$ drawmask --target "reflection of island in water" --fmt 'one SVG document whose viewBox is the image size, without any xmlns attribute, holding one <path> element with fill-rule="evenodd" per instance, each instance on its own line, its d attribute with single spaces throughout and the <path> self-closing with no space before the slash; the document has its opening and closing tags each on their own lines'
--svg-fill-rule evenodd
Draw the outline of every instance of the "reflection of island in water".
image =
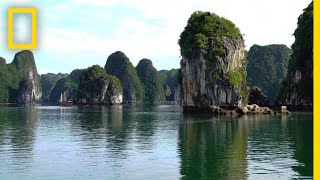
<svg viewBox="0 0 320 180">
<path fill-rule="evenodd" d="M 240 118 L 213 117 L 202 115 L 184 115 L 184 121 L 180 123 L 179 132 L 179 150 L 181 161 L 180 173 L 184 179 L 206 178 L 217 179 L 246 179 L 249 177 L 254 179 L 259 178 L 286 177 L 290 178 L 294 177 L 309 176 L 313 176 L 312 170 L 313 166 L 312 153 L 312 127 L 312 122 L 309 114 L 296 117 L 292 121 L 292 116 L 267 116 L 263 115 L 251 116 L 244 116 Z M 301 123 L 303 120 L 308 121 Z"/>
<path fill-rule="evenodd" d="M 247 125 L 235 120 L 227 120 L 219 118 L 212 118 L 208 117 L 206 118 L 200 115 L 193 116 L 191 115 L 184 115 L 184 121 L 180 124 L 179 133 L 179 148 L 181 155 L 181 175 L 187 179 L 199 179 L 203 178 L 216 179 L 246 179 L 247 175 L 246 173 L 247 165 L 246 155 L 247 147 L 247 132 L 246 134 Z"/>
<path fill-rule="evenodd" d="M 35 133 L 37 121 L 38 119 L 39 111 L 31 107 L 26 108 L 8 107 L 4 107 L 2 104 L 0 114 L 0 145 L 10 145 L 12 152 L 16 151 L 21 154 L 19 156 L 25 156 L 25 158 L 29 158 L 29 154 L 33 148 L 33 142 L 35 138 Z"/>
<path fill-rule="evenodd" d="M 179 177 L 183 179 L 275 179 L 288 179 L 312 176 L 313 162 L 312 114 L 294 113 L 288 116 L 259 115 L 236 117 L 229 117 L 223 116 L 217 117 L 201 114 L 182 114 L 178 106 L 102 106 L 62 108 L 58 107 L 40 107 L 32 108 L 0 107 L 0 162 L 6 162 L 5 166 L 0 163 L 0 177 L 4 177 L 17 169 L 24 169 L 14 176 L 56 173 L 82 163 L 79 167 L 84 174 L 112 172 L 114 178 L 137 175 L 143 177 L 147 174 L 152 176 L 161 172 L 164 176 Z M 48 161 L 56 161 L 56 164 L 51 164 L 43 168 L 42 164 Z M 96 170 L 96 166 L 100 167 L 99 171 L 92 171 L 91 166 Z M 122 170 L 127 172 L 122 176 Z"/>
<path fill-rule="evenodd" d="M 1 172 L 9 172 L 14 173 L 13 167 L 19 167 L 19 175 L 23 177 L 27 176 L 32 166 L 34 155 L 34 144 L 36 137 L 36 131 L 38 120 L 40 113 L 39 111 L 30 107 L 26 108 L 20 108 L 12 107 L 1 105 L 0 112 L 0 172 L 0 176 L 5 179 L 11 179 L 10 174 L 6 173 L 1 176 Z"/>
</svg>

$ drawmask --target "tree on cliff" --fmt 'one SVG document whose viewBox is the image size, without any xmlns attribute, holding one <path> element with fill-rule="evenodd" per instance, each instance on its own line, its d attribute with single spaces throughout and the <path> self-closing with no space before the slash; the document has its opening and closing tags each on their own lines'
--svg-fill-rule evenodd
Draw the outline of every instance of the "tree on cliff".
<svg viewBox="0 0 320 180">
<path fill-rule="evenodd" d="M 124 102 L 130 102 L 128 103 L 142 101 L 143 97 L 143 90 L 141 82 L 134 67 L 127 56 L 122 52 L 121 51 L 117 51 L 109 56 L 105 65 L 105 69 L 108 74 L 113 75 L 118 78 L 121 82 L 123 87 Z"/>
<path fill-rule="evenodd" d="M 289 61 L 288 70 L 286 79 L 282 82 L 282 87 L 278 95 L 278 99 L 282 102 L 286 104 L 297 105 L 303 104 L 307 105 L 313 103 L 313 2 L 311 2 L 308 7 L 304 10 L 303 14 L 298 18 L 298 26 L 294 33 L 295 41 L 292 46 L 292 54 Z"/>
<path fill-rule="evenodd" d="M 202 50 L 207 51 L 209 56 L 212 57 L 219 55 L 224 55 L 226 50 L 223 46 L 221 42 L 223 37 L 233 37 L 242 36 L 239 29 L 235 25 L 235 24 L 228 20 L 222 17 L 220 17 L 214 14 L 209 12 L 204 12 L 198 11 L 193 13 L 189 19 L 187 25 L 184 30 L 180 35 L 179 44 L 181 48 L 181 54 L 190 59 L 193 58 L 197 58 Z"/>
<path fill-rule="evenodd" d="M 260 87 L 263 92 L 265 92 L 269 100 L 269 103 L 273 104 L 275 100 L 279 90 L 282 82 L 287 73 L 288 61 L 290 57 L 291 51 L 286 45 L 278 45 L 274 44 L 274 45 L 261 46 L 257 45 L 253 45 L 250 49 L 248 53 L 247 78 L 248 84 L 251 86 L 256 86 Z"/>
<path fill-rule="evenodd" d="M 138 75 L 144 87 L 144 99 L 143 97 L 144 102 L 149 103 L 157 103 L 164 100 L 164 93 L 160 75 L 159 74 L 157 70 L 153 67 L 152 62 L 151 60 L 147 59 L 141 59 L 136 68 L 137 72 Z"/>
</svg>

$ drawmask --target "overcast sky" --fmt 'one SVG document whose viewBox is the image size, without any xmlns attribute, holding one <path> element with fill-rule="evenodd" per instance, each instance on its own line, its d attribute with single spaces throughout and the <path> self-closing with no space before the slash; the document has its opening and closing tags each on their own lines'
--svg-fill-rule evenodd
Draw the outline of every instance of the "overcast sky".
<svg viewBox="0 0 320 180">
<path fill-rule="evenodd" d="M 50 72 L 55 73 L 59 72 L 68 73 L 77 68 L 86 68 L 92 65 L 97 64 L 104 66 L 108 56 L 118 50 L 122 50 L 130 59 L 135 66 L 143 58 L 148 58 L 152 60 L 154 65 L 158 70 L 178 68 L 180 61 L 180 53 L 178 43 L 179 35 L 183 30 L 191 14 L 197 10 L 213 12 L 234 22 L 241 30 L 248 50 L 254 44 L 264 45 L 273 44 L 286 44 L 289 48 L 294 41 L 293 33 L 297 26 L 297 20 L 303 9 L 307 7 L 311 0 L 53 0 L 1 0 L 0 5 L 0 56 L 11 62 L 17 50 L 7 50 L 7 7 L 36 7 L 38 15 L 38 38 L 37 49 L 33 50 L 36 60 L 37 67 L 40 74 Z M 21 18 L 15 23 L 15 40 L 22 41 L 30 31 L 24 24 L 28 23 L 27 18 Z"/>
</svg>

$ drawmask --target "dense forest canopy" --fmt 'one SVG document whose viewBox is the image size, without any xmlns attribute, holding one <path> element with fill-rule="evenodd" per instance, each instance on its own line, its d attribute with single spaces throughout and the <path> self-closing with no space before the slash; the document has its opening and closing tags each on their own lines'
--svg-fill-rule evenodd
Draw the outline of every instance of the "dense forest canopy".
<svg viewBox="0 0 320 180">
<path fill-rule="evenodd" d="M 162 83 L 160 74 L 158 72 L 153 66 L 152 61 L 148 59 L 141 59 L 136 68 L 137 72 L 137 73 L 143 84 L 144 88 L 144 102 L 149 103 L 157 103 L 164 100 L 164 95 Z"/>
<path fill-rule="evenodd" d="M 21 83 L 22 81 L 26 82 L 28 80 L 29 76 L 29 72 L 33 72 L 37 75 L 37 70 L 36 66 L 32 52 L 28 50 L 23 50 L 25 51 L 18 52 L 11 63 L 7 64 L 6 63 L 5 59 L 0 57 L 0 103 L 16 102 L 19 91 L 19 86 L 21 89 Z M 35 77 L 35 79 L 40 79 L 36 77 Z"/>
<path fill-rule="evenodd" d="M 288 61 L 290 57 L 291 53 L 291 49 L 290 49 L 285 45 L 280 45 L 272 44 L 274 45 L 261 46 L 257 45 L 253 45 L 250 49 L 248 53 L 247 78 L 248 86 L 256 86 L 260 87 L 263 92 L 267 95 L 270 104 L 273 104 L 275 100 L 279 90 L 282 82 L 287 73 Z"/>
<path fill-rule="evenodd" d="M 208 12 L 197 11 L 192 14 L 188 21 L 188 23 L 184 30 L 181 34 L 178 42 L 180 46 L 181 50 L 181 55 L 186 57 L 190 59 L 198 57 L 200 50 L 204 50 L 210 53 L 215 54 L 222 54 L 226 52 L 223 47 L 219 45 L 222 41 L 222 37 L 226 36 L 227 37 L 231 37 L 242 36 L 239 29 L 235 25 L 235 24 L 228 20 L 212 13 Z M 215 43 L 215 46 L 211 45 Z"/>
<path fill-rule="evenodd" d="M 143 88 L 140 80 L 138 76 L 135 68 L 132 64 L 129 59 L 123 52 L 119 51 L 117 51 L 109 56 L 105 65 L 105 69 L 108 74 L 113 75 L 119 79 L 122 83 L 124 96 L 124 100 L 125 102 L 130 101 L 128 102 L 137 101 L 142 101 L 143 95 Z"/>
</svg>

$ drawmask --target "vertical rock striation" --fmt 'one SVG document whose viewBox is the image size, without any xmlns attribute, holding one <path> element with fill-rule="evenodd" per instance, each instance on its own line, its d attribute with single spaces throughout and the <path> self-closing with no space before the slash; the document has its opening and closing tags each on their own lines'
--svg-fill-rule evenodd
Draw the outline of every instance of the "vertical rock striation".
<svg viewBox="0 0 320 180">
<path fill-rule="evenodd" d="M 186 111 L 190 110 L 203 111 L 209 110 L 211 105 L 220 106 L 242 106 L 247 103 L 248 93 L 246 82 L 246 66 L 245 47 L 243 38 L 238 28 L 230 21 L 208 12 L 196 12 L 191 15 L 187 25 L 181 35 L 179 41 L 182 56 L 181 65 L 181 76 L 180 80 L 181 100 L 182 105 Z"/>
<path fill-rule="evenodd" d="M 38 75 L 36 66 L 33 54 L 31 51 L 26 50 L 20 52 L 16 54 L 12 63 L 16 68 L 17 71 L 20 76 L 19 87 L 16 96 L 13 100 L 13 102 L 24 104 L 26 104 L 40 101 L 42 94 L 40 86 L 40 76 Z"/>
</svg>

